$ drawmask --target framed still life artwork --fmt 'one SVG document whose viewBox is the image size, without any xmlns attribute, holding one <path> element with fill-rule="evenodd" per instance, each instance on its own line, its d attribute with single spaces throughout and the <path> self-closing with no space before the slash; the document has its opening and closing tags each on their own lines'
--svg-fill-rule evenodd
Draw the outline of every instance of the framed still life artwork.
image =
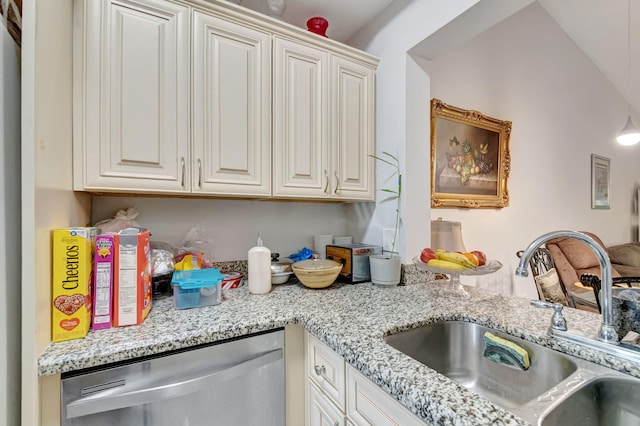
<svg viewBox="0 0 640 426">
<path fill-rule="evenodd" d="M 431 207 L 500 208 L 509 206 L 507 182 L 510 171 L 509 143 L 512 123 L 487 116 L 477 111 L 463 109 L 448 105 L 437 99 L 432 99 L 431 104 Z"/>
<path fill-rule="evenodd" d="M 591 177 L 592 209 L 610 209 L 610 159 L 593 154 L 591 156 Z"/>
</svg>

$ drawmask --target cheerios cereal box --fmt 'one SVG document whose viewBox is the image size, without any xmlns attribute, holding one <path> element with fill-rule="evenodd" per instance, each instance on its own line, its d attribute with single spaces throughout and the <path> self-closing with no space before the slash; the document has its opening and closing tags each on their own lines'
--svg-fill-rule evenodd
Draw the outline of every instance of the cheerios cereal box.
<svg viewBox="0 0 640 426">
<path fill-rule="evenodd" d="M 93 265 L 97 229 L 93 227 L 74 227 L 70 228 L 53 230 L 52 243 L 52 342 L 61 341 L 85 337 L 90 329 L 92 312 Z"/>
</svg>

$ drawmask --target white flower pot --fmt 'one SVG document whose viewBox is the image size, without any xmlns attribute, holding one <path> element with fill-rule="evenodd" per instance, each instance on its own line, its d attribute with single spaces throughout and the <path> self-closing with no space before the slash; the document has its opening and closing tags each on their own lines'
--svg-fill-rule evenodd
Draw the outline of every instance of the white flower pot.
<svg viewBox="0 0 640 426">
<path fill-rule="evenodd" d="M 371 282 L 377 285 L 386 286 L 394 286 L 400 284 L 401 274 L 401 257 L 391 257 L 388 255 L 372 255 L 370 258 Z"/>
</svg>

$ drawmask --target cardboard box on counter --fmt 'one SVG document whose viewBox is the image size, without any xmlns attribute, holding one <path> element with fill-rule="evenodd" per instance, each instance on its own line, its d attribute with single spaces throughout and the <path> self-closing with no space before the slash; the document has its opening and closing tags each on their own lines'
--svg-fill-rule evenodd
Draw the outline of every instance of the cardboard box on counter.
<svg viewBox="0 0 640 426">
<path fill-rule="evenodd" d="M 141 324 L 150 312 L 152 304 L 152 297 L 150 253 L 150 234 L 148 230 L 140 228 L 128 228 L 114 235 L 114 255 L 114 259 L 113 326 L 121 326 Z"/>
<path fill-rule="evenodd" d="M 101 234 L 96 237 L 96 246 L 94 260 L 94 280 L 92 329 L 97 330 L 111 328 L 112 324 L 113 306 L 113 296 L 115 249 L 115 234 Z"/>
<path fill-rule="evenodd" d="M 90 329 L 92 312 L 92 293 L 94 252 L 97 229 L 92 227 L 73 227 L 53 230 L 52 235 L 52 341 L 56 342 L 85 337 Z"/>
</svg>

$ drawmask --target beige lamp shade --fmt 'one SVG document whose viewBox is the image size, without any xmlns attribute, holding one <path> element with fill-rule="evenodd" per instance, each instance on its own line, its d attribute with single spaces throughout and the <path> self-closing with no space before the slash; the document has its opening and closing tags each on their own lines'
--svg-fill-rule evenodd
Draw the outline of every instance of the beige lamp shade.
<svg viewBox="0 0 640 426">
<path fill-rule="evenodd" d="M 442 249 L 452 251 L 466 252 L 466 251 L 462 237 L 461 228 L 461 222 L 445 221 L 441 219 L 431 221 L 431 248 L 435 250 L 438 249 Z"/>
</svg>

